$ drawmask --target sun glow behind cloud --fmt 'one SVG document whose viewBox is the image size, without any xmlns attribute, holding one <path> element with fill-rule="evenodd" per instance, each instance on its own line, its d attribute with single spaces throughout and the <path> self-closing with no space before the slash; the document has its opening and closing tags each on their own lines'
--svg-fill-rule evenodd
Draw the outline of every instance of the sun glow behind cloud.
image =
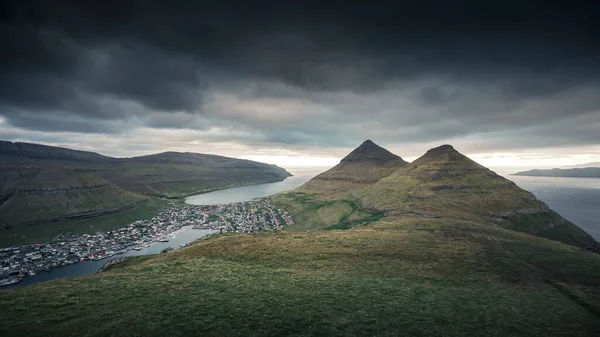
<svg viewBox="0 0 600 337">
<path fill-rule="evenodd" d="M 515 168 L 552 168 L 572 166 L 591 162 L 600 161 L 600 155 L 594 154 L 560 155 L 559 156 L 540 153 L 477 153 L 472 154 L 466 153 L 470 158 L 487 167 L 494 168 L 504 168 L 508 169 Z M 336 157 L 316 156 L 298 155 L 294 156 L 288 155 L 244 155 L 236 157 L 273 164 L 283 167 L 332 167 L 338 164 L 341 159 Z M 406 157 L 405 160 L 411 162 L 419 157 Z"/>
<path fill-rule="evenodd" d="M 340 162 L 340 158 L 328 157 L 300 156 L 290 156 L 268 155 L 244 155 L 237 158 L 247 159 L 266 163 L 273 164 L 283 167 L 330 167 L 334 166 Z"/>
<path fill-rule="evenodd" d="M 550 155 L 541 153 L 537 153 L 521 153 L 517 154 L 513 153 L 500 153 L 474 154 L 470 155 L 471 158 L 481 164 L 488 167 L 504 167 L 508 168 L 512 167 L 529 168 L 558 168 L 568 166 L 578 165 L 600 160 L 600 156 L 596 154 L 580 154 L 570 155 L 566 154 L 562 155 Z"/>
</svg>

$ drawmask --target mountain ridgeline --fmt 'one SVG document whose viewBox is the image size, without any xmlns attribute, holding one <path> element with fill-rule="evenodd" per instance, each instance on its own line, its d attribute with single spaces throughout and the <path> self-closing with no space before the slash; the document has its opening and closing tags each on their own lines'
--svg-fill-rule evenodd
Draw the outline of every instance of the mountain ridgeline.
<svg viewBox="0 0 600 337">
<path fill-rule="evenodd" d="M 561 169 L 557 168 L 551 169 L 536 169 L 515 173 L 512 175 L 523 176 L 529 176 L 552 177 L 562 177 L 585 178 L 600 178 L 600 163 L 594 163 L 598 166 L 596 167 L 570 168 Z"/>
<path fill-rule="evenodd" d="M 531 193 L 520 188 L 514 183 L 500 176 L 458 152 L 451 145 L 444 145 L 430 150 L 412 163 L 407 163 L 397 156 L 367 140 L 333 168 L 317 176 L 296 190 L 275 197 L 282 207 L 287 208 L 298 214 L 299 221 L 289 230 L 310 230 L 344 228 L 335 222 L 344 222 L 350 227 L 380 219 L 385 212 L 386 218 L 407 221 L 430 218 L 448 221 L 457 221 L 481 224 L 527 233 L 598 252 L 600 246 L 591 236 L 555 212 Z M 297 204 L 294 199 L 305 201 Z"/>
<path fill-rule="evenodd" d="M 178 198 L 211 190 L 235 186 L 280 181 L 291 175 L 278 166 L 208 154 L 168 152 L 131 158 L 114 158 L 91 152 L 35 144 L 0 141 L 0 239 L 10 237 L 14 240 L 2 243 L 16 243 L 24 234 L 25 242 L 37 239 L 45 239 L 63 229 L 61 224 L 76 220 L 97 218 L 108 219 L 115 215 L 131 214 L 123 220 L 134 220 L 142 213 L 151 214 L 156 208 L 167 207 L 167 203 L 156 198 Z M 43 232 L 48 234 L 40 237 L 36 235 Z M 13 238 L 17 233 L 20 238 Z"/>
</svg>

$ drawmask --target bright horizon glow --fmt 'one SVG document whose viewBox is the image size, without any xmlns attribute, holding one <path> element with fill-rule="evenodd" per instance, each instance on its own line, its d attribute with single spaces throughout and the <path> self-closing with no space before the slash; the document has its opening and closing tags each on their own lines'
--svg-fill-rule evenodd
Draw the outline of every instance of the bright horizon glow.
<svg viewBox="0 0 600 337">
<path fill-rule="evenodd" d="M 337 165 L 342 158 L 328 157 L 298 156 L 267 155 L 243 155 L 236 158 L 252 160 L 269 164 L 274 164 L 283 167 L 331 167 Z"/>
<path fill-rule="evenodd" d="M 571 155 L 555 156 L 549 155 L 525 153 L 521 154 L 511 153 L 477 153 L 473 154 L 466 154 L 468 157 L 482 165 L 491 168 L 513 168 L 526 169 L 543 168 L 558 168 L 584 164 L 592 162 L 600 161 L 600 156 L 593 154 Z M 235 158 L 246 159 L 276 165 L 286 168 L 305 167 L 315 167 L 325 168 L 332 167 L 338 164 L 342 158 L 317 156 L 303 156 L 267 155 L 242 155 Z M 404 159 L 410 163 L 419 157 L 405 157 Z"/>
</svg>

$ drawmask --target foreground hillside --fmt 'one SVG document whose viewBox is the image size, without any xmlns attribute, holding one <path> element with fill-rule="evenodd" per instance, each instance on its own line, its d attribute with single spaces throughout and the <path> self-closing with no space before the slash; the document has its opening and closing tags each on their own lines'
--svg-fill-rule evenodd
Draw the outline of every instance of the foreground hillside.
<svg viewBox="0 0 600 337">
<path fill-rule="evenodd" d="M 101 274 L 58 280 L 0 292 L 0 336 L 309 336 L 313 335 L 346 336 L 384 335 L 449 336 L 483 335 L 504 336 L 591 336 L 600 329 L 600 256 L 575 247 L 517 232 L 466 222 L 425 219 L 418 221 L 402 221 L 383 219 L 367 226 L 345 231 L 326 231 L 310 233 L 275 232 L 252 235 L 224 234 L 200 242 L 187 248 L 153 257 L 138 257 Z"/>
<path fill-rule="evenodd" d="M 291 174 L 276 166 L 245 160 L 202 154 L 169 152 L 146 156 L 129 158 L 113 158 L 90 152 L 33 144 L 0 141 L 0 245 L 46 241 L 61 232 L 71 232 L 90 231 L 89 226 L 93 226 L 93 231 L 112 227 L 155 214 L 158 209 L 166 207 L 171 203 L 156 198 L 177 198 L 210 190 L 234 186 L 270 182 L 282 180 Z"/>
</svg>

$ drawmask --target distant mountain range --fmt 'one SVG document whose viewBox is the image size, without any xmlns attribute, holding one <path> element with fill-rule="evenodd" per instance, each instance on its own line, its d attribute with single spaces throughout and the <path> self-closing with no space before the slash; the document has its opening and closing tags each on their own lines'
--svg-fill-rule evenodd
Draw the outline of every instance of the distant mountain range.
<svg viewBox="0 0 600 337">
<path fill-rule="evenodd" d="M 600 178 L 600 163 L 597 163 L 599 167 L 572 168 L 568 168 L 562 169 L 558 168 L 548 169 L 536 169 L 514 173 L 513 175 L 524 176 L 531 176 L 554 177 L 569 177 L 592 178 Z M 595 163 L 589 163 L 592 164 L 597 164 Z"/>
<path fill-rule="evenodd" d="M 583 168 L 596 167 L 600 167 L 600 162 L 590 162 L 588 163 L 587 163 L 575 165 L 563 167 L 564 168 Z"/>
<path fill-rule="evenodd" d="M 283 180 L 292 174 L 277 166 L 253 161 L 206 154 L 170 152 L 129 158 L 114 158 L 96 153 L 36 144 L 0 141 L 0 244 L 10 236 L 10 242 L 23 240 L 45 239 L 59 231 L 73 228 L 64 225 L 68 221 L 120 215 L 123 219 L 124 214 L 136 213 L 127 218 L 133 220 L 141 213 L 147 213 L 157 208 L 164 207 L 169 204 L 155 198 L 178 198 L 220 188 L 277 181 Z M 109 221 L 106 225 L 115 225 Z M 42 236 L 35 235 L 44 232 Z"/>
</svg>

